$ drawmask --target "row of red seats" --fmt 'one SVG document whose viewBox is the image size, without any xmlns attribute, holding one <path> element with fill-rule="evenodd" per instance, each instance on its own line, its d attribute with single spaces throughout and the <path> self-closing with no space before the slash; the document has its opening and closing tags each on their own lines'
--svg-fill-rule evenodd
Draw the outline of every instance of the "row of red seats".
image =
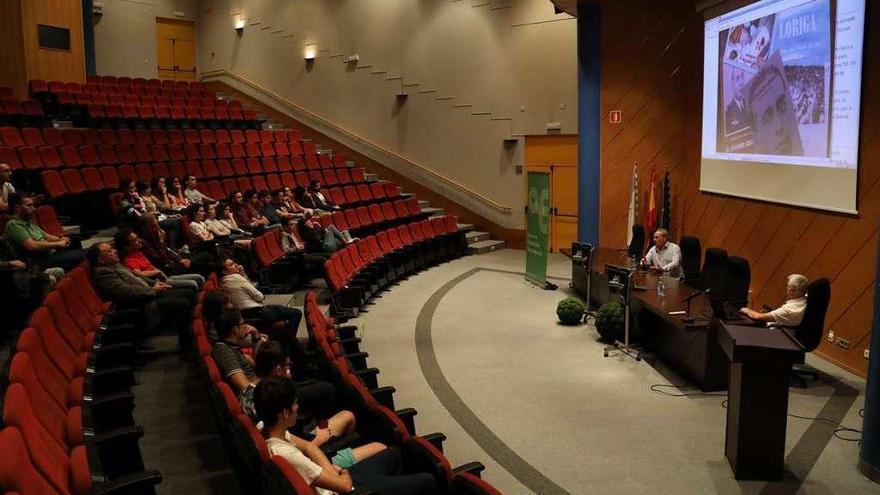
<svg viewBox="0 0 880 495">
<path fill-rule="evenodd" d="M 376 378 L 378 370 L 374 368 L 366 368 L 366 356 L 363 360 L 363 368 L 357 365 L 359 358 L 358 347 L 351 344 L 360 342 L 354 335 L 354 327 L 337 325 L 336 319 L 323 315 L 318 305 L 316 292 L 309 292 L 306 296 L 303 310 L 311 344 L 318 350 L 317 355 L 326 373 L 335 375 L 359 400 L 362 414 L 370 414 L 379 422 L 386 422 L 391 428 L 392 440 L 406 446 L 409 454 L 427 460 L 438 483 L 438 493 L 449 493 L 459 495 L 502 495 L 499 491 L 480 477 L 483 467 L 480 463 L 469 463 L 453 469 L 443 450 L 444 437 L 440 434 L 416 436 L 414 418 L 405 411 L 396 411 L 382 404 L 372 391 L 379 390 Z M 374 256 L 367 250 L 360 250 L 361 256 Z M 382 259 L 380 254 L 373 259 Z"/>
<path fill-rule="evenodd" d="M 47 233 L 60 237 L 65 236 L 66 234 L 56 213 L 53 207 L 49 205 L 41 205 L 34 210 L 34 221 Z M 9 215 L 4 213 L 0 215 L 0 233 L 4 232 L 5 226 L 9 219 Z"/>
<path fill-rule="evenodd" d="M 37 116 L 41 117 L 45 115 L 42 106 L 38 101 L 32 100 L 25 100 L 21 101 L 14 99 L 3 99 L 0 103 L 0 116 Z"/>
<path fill-rule="evenodd" d="M 136 166 L 125 165 L 118 167 L 107 166 L 101 167 L 88 167 L 80 169 L 44 170 L 40 175 L 44 190 L 51 199 L 91 192 L 112 191 L 118 189 L 121 179 L 129 179 L 149 182 L 158 177 L 182 177 L 187 174 L 186 169 L 176 170 L 159 163 L 153 167 L 143 164 Z M 257 175 L 246 175 L 234 178 L 204 180 L 198 183 L 198 189 L 207 195 L 218 200 L 226 198 L 229 192 L 253 190 L 273 190 L 285 187 L 294 188 L 298 186 L 307 187 L 311 180 L 322 180 L 330 176 L 331 171 L 319 172 L 315 171 L 307 174 L 305 172 Z M 329 196 L 333 195 L 331 189 L 323 191 Z M 352 169 L 361 174 L 360 169 Z M 184 172 L 179 175 L 174 172 Z"/>
<path fill-rule="evenodd" d="M 299 142 L 291 143 L 263 143 L 200 145 L 187 144 L 167 145 L 120 145 L 42 146 L 38 147 L 22 146 L 15 149 L 7 146 L 0 146 L 0 160 L 9 164 L 12 169 L 26 169 L 39 170 L 43 169 L 142 163 L 197 161 L 217 161 L 219 166 L 228 164 L 234 169 L 239 162 L 246 162 L 246 168 L 257 167 L 264 172 L 312 170 L 345 168 L 347 161 L 342 155 L 312 154 L 302 155 L 303 150 Z M 217 176 L 239 175 L 221 173 Z"/>
<path fill-rule="evenodd" d="M 257 120 L 256 110 L 233 107 L 226 108 L 180 107 L 117 106 L 113 105 L 97 105 L 93 104 L 86 107 L 88 116 L 93 119 L 154 119 L 187 120 L 215 120 L 252 121 Z"/>
<path fill-rule="evenodd" d="M 302 142 L 301 132 L 293 130 L 237 130 L 187 129 L 183 130 L 145 129 L 105 129 L 85 128 L 80 129 L 70 128 L 66 129 L 23 127 L 0 127 L 0 144 L 13 147 L 26 146 L 63 146 L 137 144 L 224 144 L 269 143 L 292 143 L 301 142 L 302 150 L 301 154 L 316 154 L 315 144 L 309 142 Z"/>
<path fill-rule="evenodd" d="M 109 320 L 113 308 L 101 300 L 92 286 L 86 267 L 78 267 L 60 280 L 31 317 L 29 327 L 19 335 L 8 369 L 8 387 L 5 391 L 3 403 L 3 430 L 0 435 L 0 493 L 49 493 L 83 495 L 95 493 L 154 493 L 154 485 L 162 481 L 159 472 L 144 470 L 143 461 L 137 444 L 144 431 L 135 424 L 132 415 L 133 397 L 128 389 L 135 381 L 130 363 L 134 361 L 136 347 L 124 340 L 132 335 L 131 329 L 113 325 Z"/>
<path fill-rule="evenodd" d="M 240 100 L 225 101 L 209 96 L 194 96 L 188 97 L 144 95 L 115 95 L 80 93 L 56 93 L 57 103 L 64 105 L 93 105 L 139 106 L 158 107 L 202 107 L 214 109 L 219 108 L 243 108 Z"/>
<path fill-rule="evenodd" d="M 74 82 L 50 81 L 36 79 L 29 81 L 29 89 L 32 94 L 45 93 L 67 93 L 141 94 L 146 90 L 159 90 L 185 92 L 214 93 L 207 90 L 204 84 L 196 81 L 192 82 L 137 78 L 133 79 L 125 77 L 121 78 L 113 78 L 113 76 L 97 76 L 101 79 L 96 79 L 95 76 L 89 76 L 85 84 Z"/>
</svg>

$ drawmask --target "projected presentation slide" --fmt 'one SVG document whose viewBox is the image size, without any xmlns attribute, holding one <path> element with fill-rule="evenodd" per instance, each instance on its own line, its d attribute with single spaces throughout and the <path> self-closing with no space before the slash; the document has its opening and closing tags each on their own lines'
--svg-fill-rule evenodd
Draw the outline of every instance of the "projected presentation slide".
<svg viewBox="0 0 880 495">
<path fill-rule="evenodd" d="M 857 164 L 862 31 L 865 0 L 764 0 L 707 22 L 705 48 L 703 158 L 855 169 Z"/>
</svg>

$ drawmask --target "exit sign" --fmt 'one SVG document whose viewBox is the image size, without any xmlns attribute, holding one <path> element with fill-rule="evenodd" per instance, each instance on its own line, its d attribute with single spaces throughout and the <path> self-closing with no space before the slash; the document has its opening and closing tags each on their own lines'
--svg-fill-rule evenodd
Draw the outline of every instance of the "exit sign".
<svg viewBox="0 0 880 495">
<path fill-rule="evenodd" d="M 613 110 L 609 112 L 608 120 L 609 118 L 609 123 L 616 124 L 618 124 L 622 122 L 622 111 L 620 110 Z"/>
</svg>

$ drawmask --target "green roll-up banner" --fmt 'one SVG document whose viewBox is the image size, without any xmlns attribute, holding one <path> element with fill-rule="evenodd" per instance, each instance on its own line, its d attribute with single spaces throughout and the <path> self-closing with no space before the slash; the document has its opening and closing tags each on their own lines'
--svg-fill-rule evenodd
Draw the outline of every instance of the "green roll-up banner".
<svg viewBox="0 0 880 495">
<path fill-rule="evenodd" d="M 528 190 L 527 233 L 526 244 L 527 249 L 526 258 L 526 279 L 531 282 L 543 288 L 548 284 L 546 280 L 550 213 L 550 176 L 548 172 L 531 171 L 527 172 Z"/>
</svg>

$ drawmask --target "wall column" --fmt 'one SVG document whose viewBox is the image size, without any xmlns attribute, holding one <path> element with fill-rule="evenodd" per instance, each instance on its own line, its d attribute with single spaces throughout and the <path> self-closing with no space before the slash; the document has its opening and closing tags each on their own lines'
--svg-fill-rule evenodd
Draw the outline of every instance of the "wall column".
<svg viewBox="0 0 880 495">
<path fill-rule="evenodd" d="M 600 203 L 599 198 L 600 176 L 601 72 L 601 18 L 599 5 L 591 2 L 579 2 L 577 22 L 578 67 L 578 121 L 579 133 L 578 181 L 579 185 L 578 200 L 578 240 L 597 246 L 599 242 L 599 227 Z"/>
</svg>

